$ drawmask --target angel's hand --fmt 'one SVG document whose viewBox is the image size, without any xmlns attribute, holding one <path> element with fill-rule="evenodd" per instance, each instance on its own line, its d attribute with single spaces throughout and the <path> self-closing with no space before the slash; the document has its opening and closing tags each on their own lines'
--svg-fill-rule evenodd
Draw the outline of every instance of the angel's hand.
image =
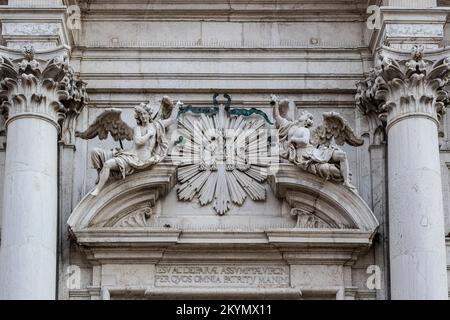
<svg viewBox="0 0 450 320">
<path fill-rule="evenodd" d="M 270 105 L 271 103 L 271 105 L 275 106 L 279 103 L 279 99 L 278 96 L 272 94 L 270 97 L 271 97 Z"/>
<path fill-rule="evenodd" d="M 172 112 L 170 119 L 170 123 L 174 122 L 176 119 L 179 113 L 180 108 L 184 105 L 183 102 L 182 102 L 178 100 L 175 106 L 173 111 Z"/>
</svg>

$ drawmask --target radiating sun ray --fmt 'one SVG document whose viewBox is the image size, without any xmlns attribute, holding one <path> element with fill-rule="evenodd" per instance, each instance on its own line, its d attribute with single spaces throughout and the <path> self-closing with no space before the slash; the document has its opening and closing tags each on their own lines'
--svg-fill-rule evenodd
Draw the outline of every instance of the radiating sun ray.
<svg viewBox="0 0 450 320">
<path fill-rule="evenodd" d="M 254 116 L 248 117 L 241 115 L 230 115 L 222 104 L 217 114 L 211 115 L 199 114 L 201 115 L 183 114 L 179 121 L 178 131 L 184 142 L 182 154 L 178 156 L 179 165 L 178 174 L 179 185 L 177 191 L 179 200 L 190 201 L 197 197 L 202 206 L 211 203 L 218 214 L 222 215 L 231 209 L 231 204 L 242 205 L 248 197 L 256 201 L 266 200 L 266 188 L 264 184 L 267 177 L 267 168 L 269 164 L 266 157 L 261 157 L 261 146 L 260 139 L 267 139 L 267 133 L 264 133 L 265 121 Z"/>
</svg>

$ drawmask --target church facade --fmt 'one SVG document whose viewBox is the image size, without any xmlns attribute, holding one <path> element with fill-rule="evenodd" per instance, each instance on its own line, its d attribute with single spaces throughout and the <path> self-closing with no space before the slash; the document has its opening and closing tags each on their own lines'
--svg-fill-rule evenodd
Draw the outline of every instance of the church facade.
<svg viewBox="0 0 450 320">
<path fill-rule="evenodd" d="M 450 131 L 449 122 L 450 30 L 447 24 L 450 1 L 420 0 L 249 1 L 245 0 L 152 1 L 144 0 L 0 0 L 0 245 L 0 299 L 107 299 L 449 299 L 450 281 Z"/>
</svg>

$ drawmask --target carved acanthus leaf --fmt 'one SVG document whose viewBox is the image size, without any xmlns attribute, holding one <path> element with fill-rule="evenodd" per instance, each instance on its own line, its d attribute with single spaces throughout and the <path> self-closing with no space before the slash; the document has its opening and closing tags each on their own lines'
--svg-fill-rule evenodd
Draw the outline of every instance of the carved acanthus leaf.
<svg viewBox="0 0 450 320">
<path fill-rule="evenodd" d="M 438 121 L 445 112 L 449 103 L 448 92 L 443 88 L 447 85 L 450 74 L 450 57 L 442 58 L 433 63 L 423 58 L 423 47 L 413 46 L 410 59 L 395 59 L 390 51 L 386 49 L 380 54 L 378 66 L 370 71 L 369 75 L 365 80 L 357 82 L 357 93 L 355 97 L 356 102 L 360 109 L 365 113 L 375 112 L 388 123 L 397 118 L 404 115 L 416 113 L 429 115 Z"/>
<path fill-rule="evenodd" d="M 332 226 L 312 213 L 302 209 L 298 208 L 293 208 L 290 212 L 292 216 L 295 216 L 297 220 L 296 224 L 296 228 L 313 228 L 324 229 L 332 228 Z"/>
<path fill-rule="evenodd" d="M 79 114 L 87 102 L 88 98 L 86 91 L 86 83 L 76 78 L 74 74 L 74 70 L 70 67 L 67 53 L 65 52 L 50 59 L 42 59 L 37 57 L 38 55 L 32 46 L 25 46 L 22 52 L 24 59 L 10 59 L 7 57 L 0 57 L 0 101 L 3 100 L 1 113 L 7 118 L 25 112 L 31 112 L 40 114 L 52 120 L 56 123 L 62 124 L 68 115 L 75 114 Z"/>
<path fill-rule="evenodd" d="M 295 228 L 302 228 L 325 229 L 349 229 L 352 228 L 344 224 L 340 224 L 333 222 L 328 222 L 318 216 L 312 212 L 315 210 L 310 210 L 303 208 L 292 208 L 290 212 L 292 216 L 296 217 L 297 220 Z"/>
<path fill-rule="evenodd" d="M 152 216 L 153 212 L 151 207 L 145 207 L 147 208 L 142 208 L 131 213 L 122 218 L 112 225 L 112 227 L 118 228 L 135 227 L 144 227 L 148 226 L 147 220 Z"/>
</svg>

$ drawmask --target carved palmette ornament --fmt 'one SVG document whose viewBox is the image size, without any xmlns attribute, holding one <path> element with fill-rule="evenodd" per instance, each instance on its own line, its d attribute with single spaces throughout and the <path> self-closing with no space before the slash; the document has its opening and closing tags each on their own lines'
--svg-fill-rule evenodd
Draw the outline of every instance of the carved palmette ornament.
<svg viewBox="0 0 450 320">
<path fill-rule="evenodd" d="M 148 225 L 147 220 L 152 216 L 153 212 L 151 207 L 146 207 L 133 212 L 122 218 L 113 225 L 113 227 L 121 228 L 130 227 L 145 227 Z"/>
<path fill-rule="evenodd" d="M 330 224 L 326 222 L 312 213 L 306 210 L 298 208 L 295 208 L 291 209 L 291 215 L 295 217 L 296 217 L 297 220 L 295 228 L 314 228 L 323 229 L 334 228 Z"/>
<path fill-rule="evenodd" d="M 136 209 L 130 212 L 123 214 L 116 215 L 106 220 L 91 224 L 91 227 L 100 227 L 121 228 L 144 227 L 148 227 L 148 220 L 150 220 L 153 215 L 153 210 L 152 203 L 142 208 Z"/>
<path fill-rule="evenodd" d="M 220 105 L 215 113 L 198 113 L 188 112 L 181 115 L 178 124 L 178 131 L 182 142 L 178 147 L 177 156 L 173 157 L 179 166 L 178 171 L 178 179 L 179 185 L 177 191 L 179 200 L 191 201 L 196 197 L 202 206 L 212 203 L 215 210 L 221 216 L 231 209 L 231 204 L 242 205 L 247 197 L 257 201 L 266 200 L 266 188 L 264 184 L 266 179 L 269 160 L 264 156 L 267 146 L 267 137 L 266 122 L 264 118 L 257 115 L 248 116 L 231 114 L 226 106 Z"/>
<path fill-rule="evenodd" d="M 338 223 L 334 221 L 329 222 L 316 215 L 312 210 L 304 208 L 292 208 L 290 212 L 292 216 L 296 217 L 296 224 L 295 228 L 316 229 L 353 229 L 353 227 L 347 225 L 342 223 Z"/>
</svg>

